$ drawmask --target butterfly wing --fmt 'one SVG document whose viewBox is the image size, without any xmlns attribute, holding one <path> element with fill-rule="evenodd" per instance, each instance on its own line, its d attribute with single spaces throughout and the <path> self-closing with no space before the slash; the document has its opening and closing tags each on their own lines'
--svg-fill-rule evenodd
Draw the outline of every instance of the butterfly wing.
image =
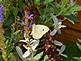
<svg viewBox="0 0 81 61">
<path fill-rule="evenodd" d="M 49 31 L 49 28 L 47 26 L 43 25 L 33 25 L 32 33 L 32 37 L 35 39 L 40 39 L 43 35 Z"/>
</svg>

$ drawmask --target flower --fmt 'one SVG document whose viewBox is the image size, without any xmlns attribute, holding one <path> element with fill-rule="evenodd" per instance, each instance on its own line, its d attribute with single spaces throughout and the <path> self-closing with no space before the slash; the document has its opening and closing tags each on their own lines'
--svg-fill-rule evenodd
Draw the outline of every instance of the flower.
<svg viewBox="0 0 81 61">
<path fill-rule="evenodd" d="M 28 11 L 25 11 L 25 17 L 31 20 L 35 19 L 34 18 L 34 14 L 32 14 Z"/>
<path fill-rule="evenodd" d="M 3 18 L 3 6 L 4 5 L 0 4 L 0 22 L 2 22 Z"/>
<path fill-rule="evenodd" d="M 34 17 L 34 14 L 30 14 L 28 18 L 31 19 L 35 18 Z"/>
<path fill-rule="evenodd" d="M 63 22 L 58 22 L 57 26 L 55 26 L 53 31 L 50 32 L 51 37 L 52 36 L 56 34 L 57 32 L 60 33 L 61 33 L 61 30 L 59 29 L 67 27 L 65 25 L 61 25 L 62 23 Z"/>
<path fill-rule="evenodd" d="M 56 16 L 51 13 L 51 15 L 50 13 L 52 20 L 53 18 L 54 25 L 53 23 L 54 29 L 54 30 L 50 32 L 51 37 L 52 36 L 56 34 L 57 32 L 60 33 L 61 33 L 61 30 L 59 29 L 67 27 L 64 25 L 62 25 L 62 23 Z"/>
<path fill-rule="evenodd" d="M 26 47 L 24 44 L 23 46 L 28 50 L 23 54 L 23 58 L 24 58 L 28 57 L 31 53 L 29 52 L 31 52 L 29 47 Z"/>
<path fill-rule="evenodd" d="M 0 15 L 3 14 L 3 5 L 1 3 L 0 8 Z"/>
<path fill-rule="evenodd" d="M 2 16 L 4 15 L 0 15 L 0 21 L 1 23 L 4 17 Z"/>
<path fill-rule="evenodd" d="M 32 29 L 32 26 L 34 25 L 30 24 L 29 25 L 29 29 Z"/>
<path fill-rule="evenodd" d="M 25 58 L 29 56 L 29 54 L 30 56 L 32 52 L 31 51 L 32 48 L 32 51 L 37 51 L 35 50 L 36 48 L 39 44 L 39 40 L 34 40 L 30 39 L 30 41 L 28 38 L 24 38 L 27 40 L 20 40 L 20 42 L 25 42 L 25 43 L 29 42 L 30 46 L 23 45 L 24 48 L 28 50 L 23 54 L 23 58 Z"/>
<path fill-rule="evenodd" d="M 60 42 L 56 40 L 53 41 L 54 45 L 58 46 L 62 46 L 63 44 Z"/>
</svg>

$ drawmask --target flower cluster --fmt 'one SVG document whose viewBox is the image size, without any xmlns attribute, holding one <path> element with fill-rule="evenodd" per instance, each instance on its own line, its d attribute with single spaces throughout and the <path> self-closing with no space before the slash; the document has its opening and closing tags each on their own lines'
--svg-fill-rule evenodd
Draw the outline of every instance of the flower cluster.
<svg viewBox="0 0 81 61">
<path fill-rule="evenodd" d="M 39 40 L 31 40 L 25 39 L 27 40 L 20 40 L 20 42 L 24 42 L 28 44 L 27 42 L 29 41 L 30 46 L 27 47 L 27 45 L 23 45 L 24 48 L 28 50 L 23 54 L 23 58 L 25 58 L 29 56 L 29 54 L 30 56 L 32 52 L 30 51 L 35 51 L 36 48 L 39 44 Z"/>
</svg>

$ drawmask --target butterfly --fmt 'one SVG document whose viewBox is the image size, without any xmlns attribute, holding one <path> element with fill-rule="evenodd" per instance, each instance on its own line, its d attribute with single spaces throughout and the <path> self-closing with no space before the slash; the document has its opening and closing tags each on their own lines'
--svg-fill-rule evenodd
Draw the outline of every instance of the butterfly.
<svg viewBox="0 0 81 61">
<path fill-rule="evenodd" d="M 31 34 L 34 39 L 40 39 L 43 35 L 49 31 L 49 28 L 47 26 L 43 25 L 37 25 L 33 24 L 32 29 L 32 30 Z"/>
</svg>

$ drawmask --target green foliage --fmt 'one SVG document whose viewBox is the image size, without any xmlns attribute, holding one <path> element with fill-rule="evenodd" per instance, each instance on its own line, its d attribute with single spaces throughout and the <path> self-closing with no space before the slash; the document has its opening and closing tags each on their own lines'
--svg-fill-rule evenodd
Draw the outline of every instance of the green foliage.
<svg viewBox="0 0 81 61">
<path fill-rule="evenodd" d="M 12 7 L 11 10 L 14 16 L 16 17 L 18 12 L 18 9 L 16 7 Z"/>
<path fill-rule="evenodd" d="M 17 6 L 21 11 L 25 5 L 23 1 L 24 0 L 18 0 L 17 2 Z"/>
<path fill-rule="evenodd" d="M 9 61 L 16 61 L 16 56 L 12 53 L 10 53 L 9 56 Z"/>
<path fill-rule="evenodd" d="M 38 61 L 40 61 L 38 60 L 42 57 L 43 53 L 44 52 L 41 52 L 35 56 L 34 57 L 35 60 Z"/>
<path fill-rule="evenodd" d="M 81 44 L 81 39 L 79 39 L 78 40 Z"/>
<path fill-rule="evenodd" d="M 46 4 L 48 4 L 54 1 L 52 0 L 45 0 L 44 3 Z"/>
<path fill-rule="evenodd" d="M 72 5 L 74 6 L 70 6 L 64 7 L 63 11 L 64 10 L 62 13 L 62 15 L 66 15 L 75 14 L 77 12 L 75 11 L 80 11 L 81 9 L 81 7 L 78 5 Z"/>
<path fill-rule="evenodd" d="M 70 15 L 63 16 L 66 18 L 71 22 L 74 24 L 76 22 L 78 22 L 78 20 L 76 16 L 72 14 Z"/>
<path fill-rule="evenodd" d="M 81 57 L 73 57 L 74 61 L 81 61 Z"/>
<path fill-rule="evenodd" d="M 45 55 L 44 60 L 44 61 L 48 61 L 48 55 Z"/>
<path fill-rule="evenodd" d="M 40 0 L 34 0 L 34 3 L 38 5 L 40 4 Z"/>
<path fill-rule="evenodd" d="M 76 43 L 77 45 L 81 52 L 81 46 L 77 41 Z M 78 41 L 81 42 L 80 38 Z"/>
<path fill-rule="evenodd" d="M 74 44 L 70 43 L 68 44 L 66 44 L 66 50 L 64 51 L 64 55 L 65 54 L 69 57 L 65 58 L 64 56 L 62 61 L 78 61 L 73 58 L 75 57 L 80 57 L 81 56 L 80 52 L 81 54 L 81 52 L 78 48 L 76 44 L 72 43 Z"/>
<path fill-rule="evenodd" d="M 1 51 L 0 53 L 0 61 L 3 61 L 3 59 L 1 55 Z"/>
<path fill-rule="evenodd" d="M 22 57 L 23 53 L 20 47 L 16 46 L 16 50 L 19 56 L 23 61 L 25 59 Z"/>
<path fill-rule="evenodd" d="M 68 4 L 69 0 L 61 0 L 61 2 L 60 2 L 62 7 Z"/>
<path fill-rule="evenodd" d="M 81 45 L 77 43 L 78 48 L 81 50 Z"/>
<path fill-rule="evenodd" d="M 77 57 L 73 57 L 74 60 L 77 61 L 81 61 L 81 56 Z M 81 53 L 81 46 L 77 41 L 76 44 L 80 51 Z M 79 39 L 78 40 L 80 43 L 81 41 L 80 39 Z"/>
<path fill-rule="evenodd" d="M 52 0 L 44 0 L 46 1 L 43 1 L 47 3 L 45 7 L 41 9 L 38 9 L 39 12 L 41 16 L 42 21 L 45 22 L 43 21 L 47 22 L 49 20 L 44 20 L 51 17 L 50 16 L 46 16 L 51 13 L 52 13 L 56 15 L 57 16 L 61 15 L 68 19 L 69 19 L 70 22 L 74 23 L 78 21 L 77 17 L 75 15 L 76 12 L 81 10 L 81 6 L 80 6 L 76 4 L 71 5 L 69 4 L 69 0 L 61 0 L 60 4 L 58 3 L 52 3 L 54 4 L 50 3 L 54 1 Z M 51 4 L 48 4 L 49 3 Z M 49 11 L 50 11 L 50 12 L 49 13 Z"/>
</svg>

